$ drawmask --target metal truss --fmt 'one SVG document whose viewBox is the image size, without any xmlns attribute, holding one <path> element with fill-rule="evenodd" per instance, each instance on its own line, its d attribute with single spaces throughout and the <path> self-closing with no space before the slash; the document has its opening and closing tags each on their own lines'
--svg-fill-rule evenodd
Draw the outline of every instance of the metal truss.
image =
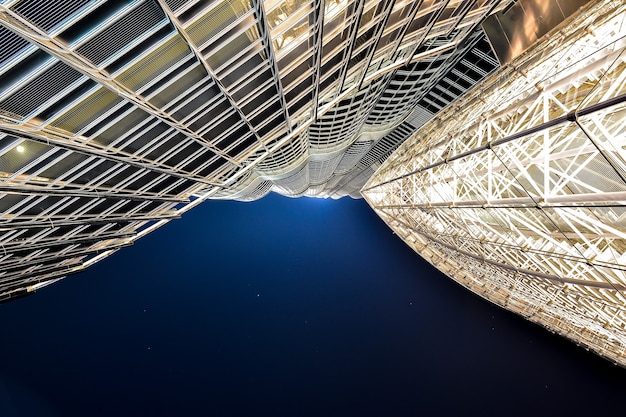
<svg viewBox="0 0 626 417">
<path fill-rule="evenodd" d="M 626 24 L 622 6 L 607 0 L 588 6 L 554 32 L 439 114 L 395 151 L 364 186 L 362 193 L 370 205 L 409 245 L 444 273 L 484 297 L 581 344 L 626 367 L 626 151 Z"/>
</svg>

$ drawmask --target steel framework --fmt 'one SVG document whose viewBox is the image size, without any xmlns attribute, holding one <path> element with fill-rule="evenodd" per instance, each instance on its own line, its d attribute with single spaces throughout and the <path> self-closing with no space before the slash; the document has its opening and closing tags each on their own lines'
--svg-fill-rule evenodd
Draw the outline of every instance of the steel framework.
<svg viewBox="0 0 626 417">
<path fill-rule="evenodd" d="M 426 124 L 387 159 L 361 191 L 370 205 L 405 242 L 441 271 L 479 295 L 575 341 L 622 366 L 626 366 L 626 70 L 626 18 L 623 2 L 601 1 L 587 6 L 505 67 L 496 72 Z"/>
<path fill-rule="evenodd" d="M 488 71 L 498 66 L 479 26 L 486 16 L 507 5 L 511 0 L 134 0 L 6 0 L 0 2 L 0 258 L 0 301 L 31 291 L 107 256 L 208 198 L 254 200 L 272 191 L 292 196 L 340 196 L 352 193 L 361 186 L 346 186 L 356 174 L 370 168 L 361 160 L 382 141 L 388 149 L 407 137 L 392 132 L 402 124 L 402 132 L 415 128 L 404 120 L 413 112 L 413 104 L 449 73 L 468 54 L 484 52 L 485 56 L 477 65 Z M 468 74 L 471 85 L 483 77 L 478 73 Z"/>
</svg>

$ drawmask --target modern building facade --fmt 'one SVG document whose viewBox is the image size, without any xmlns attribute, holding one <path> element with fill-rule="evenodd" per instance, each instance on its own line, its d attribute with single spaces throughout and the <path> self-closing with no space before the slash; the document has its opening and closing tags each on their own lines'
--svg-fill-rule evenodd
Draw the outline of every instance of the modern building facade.
<svg viewBox="0 0 626 417">
<path fill-rule="evenodd" d="M 256 200 L 273 191 L 290 197 L 361 198 L 361 187 L 368 202 L 414 249 L 448 275 L 489 300 L 517 312 L 624 365 L 626 339 L 624 301 L 626 172 L 623 112 L 624 6 L 622 1 L 533 0 L 0 0 L 0 302 L 24 295 L 95 263 L 208 199 Z M 544 34 L 559 21 L 550 10 L 576 14 L 549 36 Z"/>
<path fill-rule="evenodd" d="M 9 299 L 29 292 L 94 263 L 209 198 L 254 200 L 272 191 L 290 196 L 359 197 L 359 189 L 380 162 L 424 121 L 499 65 L 479 25 L 485 18 L 511 2 L 496 0 L 325 0 L 142 0 L 132 1 L 56 0 L 1 0 L 0 13 L 0 299 Z"/>
<path fill-rule="evenodd" d="M 406 243 L 438 269 L 472 291 L 497 304 L 570 339 L 621 365 L 626 367 L 626 71 L 626 10 L 623 2 L 603 1 L 591 2 L 572 17 L 423 126 L 392 154 L 362 189 L 366 200 Z"/>
</svg>

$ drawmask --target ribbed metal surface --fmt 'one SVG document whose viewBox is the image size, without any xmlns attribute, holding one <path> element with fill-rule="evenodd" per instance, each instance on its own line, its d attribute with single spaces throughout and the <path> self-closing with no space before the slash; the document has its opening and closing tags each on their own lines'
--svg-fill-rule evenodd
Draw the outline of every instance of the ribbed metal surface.
<svg viewBox="0 0 626 417">
<path fill-rule="evenodd" d="M 15 114 L 22 116 L 27 116 L 36 111 L 39 107 L 83 76 L 77 71 L 60 62 L 56 62 L 31 81 L 27 82 L 23 87 L 8 97 L 0 100 L 0 109 Z"/>
<path fill-rule="evenodd" d="M 415 127 L 405 122 L 399 126 L 394 131 L 382 138 L 370 149 L 368 153 L 361 158 L 358 162 L 360 167 L 366 168 L 375 163 L 381 163 L 410 136 L 415 131 Z"/>
<path fill-rule="evenodd" d="M 334 172 L 342 157 L 341 155 L 337 155 L 331 158 L 322 160 L 311 160 L 309 163 L 309 171 L 310 185 L 318 185 L 326 183 Z"/>
<path fill-rule="evenodd" d="M 62 22 L 67 19 L 83 7 L 89 4 L 93 0 L 31 0 L 27 1 L 19 1 L 12 9 L 27 20 L 33 23 L 45 31 L 49 31 Z"/>
<path fill-rule="evenodd" d="M 26 0 L 0 3 L 0 179 L 0 299 L 32 290 L 89 266 L 211 197 L 250 201 L 273 191 L 292 196 L 357 196 L 359 186 L 372 172 L 363 159 L 386 136 L 400 140 L 395 130 L 413 110 L 415 104 L 439 76 L 455 66 L 449 56 L 465 54 L 467 39 L 483 36 L 477 26 L 497 6 L 504 6 L 508 1 L 434 1 L 424 8 L 421 1 L 327 0 L 266 1 L 246 0 L 179 1 L 175 0 L 101 1 L 50 1 Z M 418 71 L 428 61 L 429 71 Z"/>
<path fill-rule="evenodd" d="M 271 192 L 273 185 L 271 181 L 264 181 L 259 185 L 252 191 L 247 193 L 242 197 L 238 197 L 237 200 L 242 201 L 253 201 L 261 198 Z"/>
<path fill-rule="evenodd" d="M 186 5 L 186 4 L 193 3 L 193 1 L 191 0 L 165 0 L 165 2 L 170 9 L 174 11 L 176 11 L 180 8 Z"/>
<path fill-rule="evenodd" d="M 373 144 L 373 141 L 357 141 L 350 146 L 343 155 L 342 159 L 337 167 L 336 171 L 338 174 L 347 172 L 354 168 L 364 155 L 369 151 Z"/>
<path fill-rule="evenodd" d="M 143 35 L 158 24 L 165 21 L 165 15 L 161 8 L 154 2 L 145 2 L 126 13 L 118 19 L 113 20 L 111 24 L 107 26 L 90 39 L 77 48 L 77 52 L 89 59 L 95 64 L 98 65 L 116 53 L 122 53 L 126 47 L 137 41 Z"/>
<path fill-rule="evenodd" d="M 18 35 L 1 26 L 0 27 L 0 45 L 2 45 L 2 48 L 0 48 L 0 70 L 5 63 L 10 61 L 13 55 L 17 55 L 20 51 L 25 49 L 30 43 Z"/>
</svg>

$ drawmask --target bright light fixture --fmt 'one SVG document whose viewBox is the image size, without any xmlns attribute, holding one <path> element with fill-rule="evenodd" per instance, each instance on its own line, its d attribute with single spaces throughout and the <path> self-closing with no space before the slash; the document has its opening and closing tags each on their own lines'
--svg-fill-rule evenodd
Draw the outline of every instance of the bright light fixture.
<svg viewBox="0 0 626 417">
<path fill-rule="evenodd" d="M 16 149 L 19 153 L 23 153 L 25 151 L 25 147 L 21 145 L 18 145 L 16 148 Z"/>
</svg>

